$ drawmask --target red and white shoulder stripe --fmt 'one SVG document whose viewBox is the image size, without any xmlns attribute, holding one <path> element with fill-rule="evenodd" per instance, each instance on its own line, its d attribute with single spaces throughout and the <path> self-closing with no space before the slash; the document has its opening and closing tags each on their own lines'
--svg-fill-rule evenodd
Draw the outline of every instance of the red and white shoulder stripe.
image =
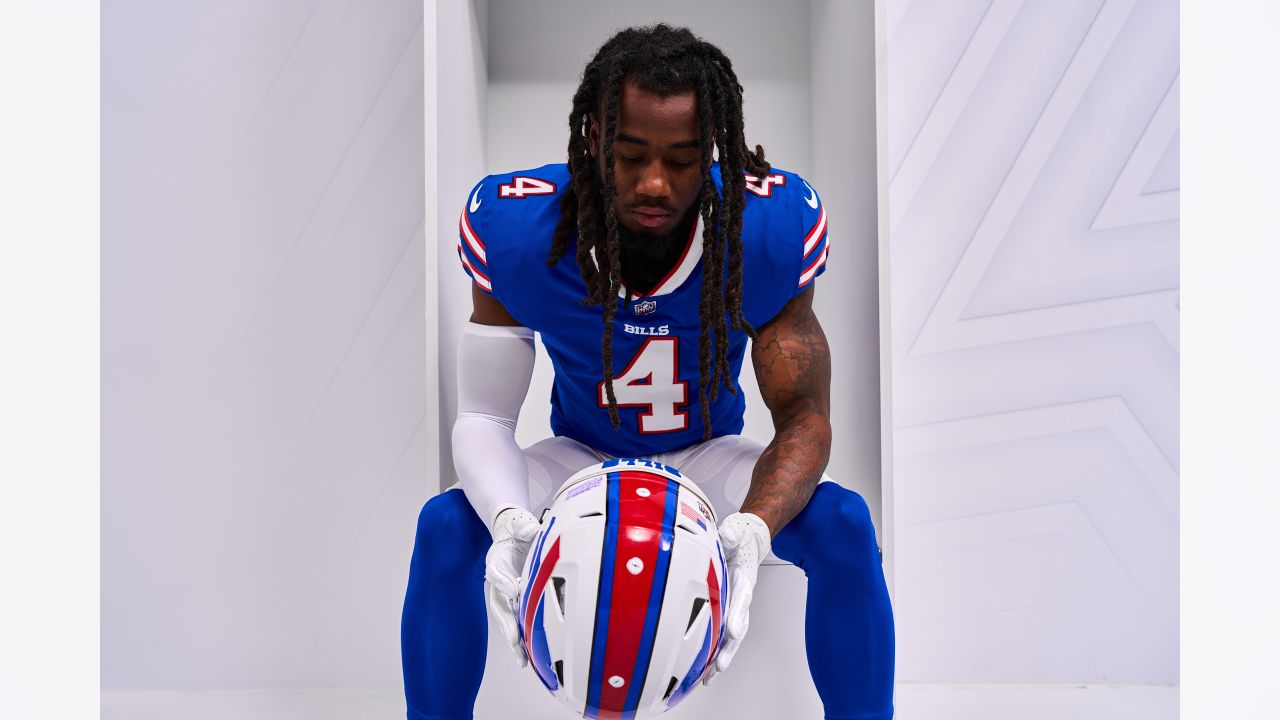
<svg viewBox="0 0 1280 720">
<path fill-rule="evenodd" d="M 478 210 L 483 202 L 479 196 L 482 185 L 476 187 L 468 203 L 463 209 L 459 218 L 459 240 L 457 251 L 464 270 L 485 293 L 493 295 L 493 288 L 489 272 L 486 246 L 472 221 L 472 214 Z"/>
<path fill-rule="evenodd" d="M 827 214 L 824 206 L 817 199 L 815 192 L 811 196 L 819 211 L 818 217 L 805 235 L 802 252 L 801 272 L 798 281 L 797 288 L 803 288 L 811 282 L 824 269 L 827 259 L 829 249 L 827 231 Z"/>
<path fill-rule="evenodd" d="M 493 289 L 491 280 L 487 275 L 470 262 L 461 245 L 457 247 L 459 257 L 465 271 L 482 290 L 491 295 L 493 294 Z"/>
</svg>

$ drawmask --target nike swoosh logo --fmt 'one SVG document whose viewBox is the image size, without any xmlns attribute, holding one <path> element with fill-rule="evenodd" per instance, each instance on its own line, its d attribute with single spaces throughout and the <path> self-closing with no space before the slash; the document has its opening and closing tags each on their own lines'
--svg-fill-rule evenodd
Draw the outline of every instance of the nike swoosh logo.
<svg viewBox="0 0 1280 720">
<path fill-rule="evenodd" d="M 805 199 L 806 203 L 813 209 L 817 209 L 818 203 L 816 193 L 810 185 L 806 182 L 802 181 L 811 194 L 810 197 Z"/>
<path fill-rule="evenodd" d="M 472 214 L 479 208 L 483 201 L 478 199 L 479 190 L 483 187 L 482 185 L 477 187 L 470 201 L 469 209 Z"/>
</svg>

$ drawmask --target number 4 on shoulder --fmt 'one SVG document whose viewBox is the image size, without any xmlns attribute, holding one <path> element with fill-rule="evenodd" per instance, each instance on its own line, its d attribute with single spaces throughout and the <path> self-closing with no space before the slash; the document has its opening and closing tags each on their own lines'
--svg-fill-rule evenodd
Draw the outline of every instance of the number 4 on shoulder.
<svg viewBox="0 0 1280 720">
<path fill-rule="evenodd" d="M 515 176 L 512 183 L 500 185 L 500 197 L 522 199 L 527 196 L 534 195 L 543 195 L 554 194 L 557 188 L 555 184 L 541 179 L 523 176 Z"/>
</svg>

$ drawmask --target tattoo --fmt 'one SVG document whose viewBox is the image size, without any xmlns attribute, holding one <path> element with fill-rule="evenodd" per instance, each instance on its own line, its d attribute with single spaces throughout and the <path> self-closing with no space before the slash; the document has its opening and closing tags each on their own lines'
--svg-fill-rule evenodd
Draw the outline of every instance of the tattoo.
<svg viewBox="0 0 1280 720">
<path fill-rule="evenodd" d="M 825 335 L 812 309 L 812 288 L 788 303 L 779 316 L 759 330 L 752 354 L 752 360 L 763 397 L 773 416 L 775 436 L 758 460 L 753 471 L 751 486 L 741 510 L 761 516 L 774 535 L 801 511 L 808 502 L 829 460 L 831 443 L 830 414 L 830 354 Z"/>
</svg>

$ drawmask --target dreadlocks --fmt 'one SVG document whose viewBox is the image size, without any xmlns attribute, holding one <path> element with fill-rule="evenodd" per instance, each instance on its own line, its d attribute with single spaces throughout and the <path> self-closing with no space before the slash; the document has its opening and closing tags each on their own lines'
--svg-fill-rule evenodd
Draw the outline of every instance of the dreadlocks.
<svg viewBox="0 0 1280 720">
<path fill-rule="evenodd" d="M 742 314 L 742 214 L 747 173 L 763 178 L 771 171 L 760 145 L 752 152 L 745 143 L 741 88 L 727 55 L 686 29 L 659 24 L 650 27 L 630 28 L 617 33 L 601 47 L 585 69 L 574 98 L 569 119 L 568 165 L 572 182 L 561 198 L 561 213 L 546 264 L 554 266 L 568 250 L 571 238 L 577 234 L 577 262 L 588 292 L 583 305 L 601 304 L 603 325 L 602 365 L 610 418 L 616 430 L 620 425 L 613 385 L 612 328 L 621 283 L 618 223 L 615 213 L 614 139 L 624 79 L 644 90 L 665 96 L 692 91 L 696 93 L 702 164 L 702 184 L 697 206 L 703 222 L 703 273 L 700 308 L 699 391 L 705 440 L 711 437 L 710 403 L 716 399 L 720 385 L 735 393 L 729 374 L 728 325 L 755 339 L 755 331 Z M 589 148 L 588 121 L 601 111 L 600 138 L 605 170 L 603 178 Z M 710 172 L 714 148 L 719 154 L 724 197 L 716 192 Z"/>
</svg>

